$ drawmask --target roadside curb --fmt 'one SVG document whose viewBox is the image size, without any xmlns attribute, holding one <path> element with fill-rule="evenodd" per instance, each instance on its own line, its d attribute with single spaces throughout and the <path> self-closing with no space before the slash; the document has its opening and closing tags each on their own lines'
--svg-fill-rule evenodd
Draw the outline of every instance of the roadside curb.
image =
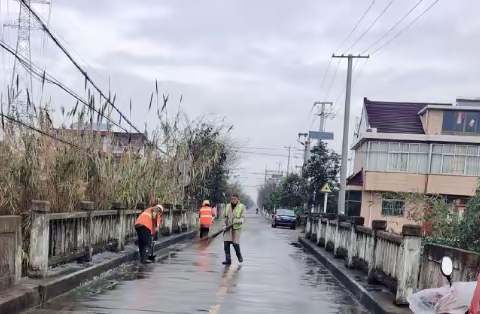
<svg viewBox="0 0 480 314">
<path fill-rule="evenodd" d="M 127 262 L 132 261 L 138 258 L 138 250 L 131 252 L 121 252 L 116 257 L 109 260 L 75 272 L 50 280 L 47 278 L 42 280 L 43 283 L 35 284 L 21 284 L 20 287 L 14 287 L 17 291 L 13 292 L 12 295 L 5 297 L 0 302 L 0 313 L 18 313 L 48 301 L 60 295 L 76 288 L 85 282 L 91 280 L 95 277 L 111 269 L 113 269 Z M 193 238 L 197 233 L 192 231 L 170 236 L 155 244 L 154 250 L 158 251 L 180 242 Z"/>
<path fill-rule="evenodd" d="M 298 236 L 299 243 L 311 254 L 341 282 L 354 296 L 365 308 L 373 313 L 385 314 L 392 313 L 412 313 L 409 311 L 405 311 L 405 308 L 398 308 L 398 311 L 392 312 L 392 308 L 384 304 L 368 291 L 349 274 L 344 271 L 332 262 L 333 257 L 328 256 L 317 246 L 312 242 L 308 240 L 303 236 Z"/>
</svg>

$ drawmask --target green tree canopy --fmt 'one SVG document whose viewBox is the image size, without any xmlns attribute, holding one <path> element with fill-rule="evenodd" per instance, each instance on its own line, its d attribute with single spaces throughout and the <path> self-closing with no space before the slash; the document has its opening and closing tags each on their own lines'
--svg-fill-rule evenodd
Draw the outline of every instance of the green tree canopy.
<svg viewBox="0 0 480 314">
<path fill-rule="evenodd" d="M 306 189 L 307 185 L 306 180 L 302 177 L 296 174 L 291 174 L 283 179 L 278 187 L 275 192 L 275 202 L 278 207 L 283 207 L 291 209 L 299 208 L 303 207 L 307 199 Z"/>
<path fill-rule="evenodd" d="M 333 191 L 329 196 L 327 212 L 336 212 L 338 193 L 338 176 L 340 169 L 340 156 L 335 152 L 327 147 L 326 143 L 320 140 L 313 148 L 311 151 L 311 156 L 303 170 L 303 178 L 307 181 L 306 185 L 308 198 L 308 204 L 316 206 L 323 203 L 324 194 L 319 192 L 324 184 L 329 184 Z"/>
</svg>

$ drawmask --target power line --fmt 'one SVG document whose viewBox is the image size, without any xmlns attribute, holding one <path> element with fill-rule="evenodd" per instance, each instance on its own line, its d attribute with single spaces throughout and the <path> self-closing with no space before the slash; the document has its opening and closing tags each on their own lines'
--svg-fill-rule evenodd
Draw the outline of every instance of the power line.
<svg viewBox="0 0 480 314">
<path fill-rule="evenodd" d="M 106 119 L 113 124 L 128 133 L 128 130 L 120 125 L 90 104 L 69 88 L 64 85 L 54 77 L 49 74 L 45 71 L 40 69 L 38 66 L 31 62 L 28 62 L 21 56 L 13 50 L 13 48 L 9 46 L 2 40 L 0 40 L 0 45 L 3 49 L 11 54 L 30 72 L 36 76 L 33 76 L 37 79 L 51 83 L 57 86 L 69 94 L 84 105 L 91 109 Z"/>
<path fill-rule="evenodd" d="M 415 10 L 424 0 L 419 0 L 400 20 L 395 24 L 383 35 L 369 47 L 363 52 L 361 53 L 364 54 L 374 47 L 375 46 L 389 34 L 402 22 L 407 18 L 407 16 Z"/>
<path fill-rule="evenodd" d="M 244 146 L 236 146 L 235 148 L 251 149 L 262 150 L 283 150 L 283 148 L 276 148 L 260 147 Z"/>
<path fill-rule="evenodd" d="M 328 99 L 328 96 L 332 87 L 333 84 L 338 71 L 338 70 L 340 63 L 340 58 L 339 61 L 336 66 L 335 69 L 332 79 L 326 94 L 324 98 L 323 96 L 323 99 Z"/>
<path fill-rule="evenodd" d="M 357 44 L 370 30 L 378 21 L 384 14 L 393 3 L 396 0 L 391 0 L 381 13 L 379 15 L 369 26 L 362 34 L 347 50 L 347 52 Z"/>
<path fill-rule="evenodd" d="M 338 52 L 338 51 L 343 45 L 350 37 L 354 32 L 357 28 L 360 23 L 361 23 L 368 13 L 372 7 L 376 0 L 373 0 L 362 16 L 357 22 L 353 28 L 347 36 L 335 51 L 334 54 Z"/>
<path fill-rule="evenodd" d="M 343 86 L 343 87 L 335 101 L 336 107 L 338 106 L 338 101 L 343 94 L 346 88 L 346 81 L 344 85 Z M 356 59 L 355 63 L 353 67 L 353 72 L 354 72 L 357 65 L 360 59 Z"/>
<path fill-rule="evenodd" d="M 77 149 L 85 150 L 85 148 L 83 148 L 75 144 L 52 135 L 32 126 L 25 123 L 17 119 L 5 114 L 1 113 L 0 112 L 0 116 L 12 122 L 24 127 L 55 140 L 67 145 L 68 145 Z M 3 125 L 3 120 L 2 123 Z"/>
<path fill-rule="evenodd" d="M 325 83 L 328 72 L 331 65 L 331 63 L 333 59 L 334 58 L 330 58 L 328 65 L 323 78 L 322 81 L 320 88 L 320 91 L 323 87 L 324 83 Z"/>
<path fill-rule="evenodd" d="M 330 70 L 331 63 L 333 59 L 334 58 L 330 58 L 329 62 L 328 64 L 324 75 L 322 81 L 320 88 L 320 92 L 322 90 L 328 74 L 329 68 Z M 314 103 L 308 115 L 309 116 L 311 115 L 316 105 L 315 103 Z M 308 117 L 307 118 L 308 120 Z"/>
<path fill-rule="evenodd" d="M 410 23 L 402 30 L 380 47 L 370 54 L 373 55 L 375 54 L 382 49 L 390 43 L 397 38 L 404 32 L 408 29 L 417 21 L 424 15 L 436 4 L 441 0 L 436 0 L 425 10 Z"/>
<path fill-rule="evenodd" d="M 354 26 L 350 32 L 342 42 L 337 48 L 334 53 L 334 54 L 338 52 L 338 51 L 352 35 L 371 9 L 376 1 L 377 0 L 373 0 L 367 8 L 361 17 Z M 323 87 L 327 77 L 333 58 L 331 57 L 327 66 L 320 88 L 321 91 Z M 326 94 L 326 96 L 328 96 L 338 69 L 338 68 L 340 61 L 335 68 L 335 72 L 330 85 Z M 315 107 L 315 103 L 311 109 L 309 115 L 310 116 L 313 111 Z M 317 119 L 315 117 L 310 127 L 311 128 Z M 326 97 L 323 98 L 326 99 Z"/>
<path fill-rule="evenodd" d="M 288 155 L 272 154 L 265 153 L 253 152 L 243 151 L 237 150 L 233 152 L 236 152 L 242 154 L 260 155 L 263 156 L 281 157 L 289 158 L 288 157 Z M 293 158 L 298 158 L 296 157 L 290 157 Z"/>
<path fill-rule="evenodd" d="M 114 104 L 110 101 L 110 97 L 107 97 L 103 92 L 93 81 L 88 74 L 75 60 L 72 56 L 63 46 L 55 36 L 53 35 L 48 26 L 47 27 L 41 18 L 36 11 L 31 8 L 26 2 L 26 0 L 19 0 L 30 12 L 36 19 L 39 22 L 43 29 L 54 42 L 74 65 L 80 73 L 84 76 L 85 80 L 85 84 L 88 82 L 95 88 L 102 98 L 106 100 L 118 113 L 122 119 L 124 119 L 137 133 L 142 133 Z M 158 150 L 163 154 L 168 155 L 168 154 L 156 145 L 155 145 Z"/>
<path fill-rule="evenodd" d="M 370 59 L 366 59 L 366 60 L 362 65 L 360 69 L 354 79 L 352 89 L 352 93 L 354 92 L 356 84 L 358 80 L 361 75 L 364 68 L 366 64 Z M 335 107 L 335 112 L 333 115 L 334 118 L 337 117 L 340 109 L 339 105 L 336 109 Z M 346 85 L 345 85 L 342 91 L 339 95 L 336 100 L 336 103 L 338 103 L 338 101 L 343 94 L 343 93 L 345 89 Z M 356 65 L 357 67 L 358 59 L 354 66 L 353 70 L 355 70 Z M 342 118 L 342 115 L 341 116 Z"/>
<path fill-rule="evenodd" d="M 355 78 L 354 82 L 353 83 L 352 91 L 353 91 L 356 85 L 357 81 L 361 75 L 363 70 L 365 66 L 368 62 L 370 59 L 368 58 L 362 65 L 358 73 Z"/>
</svg>

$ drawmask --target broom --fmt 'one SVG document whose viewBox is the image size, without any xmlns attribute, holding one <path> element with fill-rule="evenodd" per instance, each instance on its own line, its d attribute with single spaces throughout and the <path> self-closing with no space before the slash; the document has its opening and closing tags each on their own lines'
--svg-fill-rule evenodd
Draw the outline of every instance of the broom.
<svg viewBox="0 0 480 314">
<path fill-rule="evenodd" d="M 156 254 L 155 256 L 154 251 L 154 241 L 152 240 L 150 251 L 150 255 L 146 258 L 149 258 L 147 259 L 153 262 L 155 261 Z"/>
<path fill-rule="evenodd" d="M 222 233 L 226 232 L 228 230 L 233 227 L 233 224 L 231 224 L 226 227 L 225 231 L 222 229 L 218 231 L 207 237 L 200 239 L 199 240 L 200 243 L 205 245 L 209 245 L 214 239 L 215 238 Z"/>
</svg>

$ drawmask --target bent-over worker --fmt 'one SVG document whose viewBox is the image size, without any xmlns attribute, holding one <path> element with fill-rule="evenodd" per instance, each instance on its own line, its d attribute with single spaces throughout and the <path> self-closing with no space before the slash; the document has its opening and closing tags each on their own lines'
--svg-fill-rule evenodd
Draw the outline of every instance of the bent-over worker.
<svg viewBox="0 0 480 314">
<path fill-rule="evenodd" d="M 135 228 L 137 232 L 138 237 L 138 241 L 140 260 L 143 263 L 148 263 L 152 261 L 147 260 L 147 249 L 149 249 L 152 243 L 153 237 L 158 230 L 161 224 L 161 215 L 163 211 L 162 205 L 156 205 L 147 209 L 139 216 L 135 222 Z M 149 252 L 152 254 L 154 252 Z"/>
<path fill-rule="evenodd" d="M 214 215 L 211 205 L 210 207 L 210 203 L 208 200 L 204 200 L 202 204 L 202 209 L 201 207 L 199 212 L 200 222 L 200 238 L 202 238 L 206 236 L 208 236 L 210 226 L 213 224 L 213 219 Z"/>
<path fill-rule="evenodd" d="M 243 262 L 243 258 L 241 254 L 240 247 L 240 240 L 241 230 L 243 226 L 245 215 L 244 205 L 240 203 L 238 199 L 238 195 L 234 194 L 231 199 L 231 202 L 227 206 L 225 210 L 223 227 L 224 231 L 224 239 L 225 261 L 221 264 L 227 265 L 231 265 L 230 244 L 233 244 L 236 254 L 237 258 L 240 263 Z M 226 230 L 226 227 L 231 224 L 233 224 L 232 228 Z"/>
</svg>

